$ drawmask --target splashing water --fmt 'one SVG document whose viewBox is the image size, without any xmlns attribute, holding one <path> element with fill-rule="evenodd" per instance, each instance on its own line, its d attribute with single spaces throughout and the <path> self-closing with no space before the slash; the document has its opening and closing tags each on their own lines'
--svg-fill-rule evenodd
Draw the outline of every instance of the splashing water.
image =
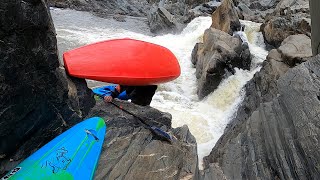
<svg viewBox="0 0 320 180">
<path fill-rule="evenodd" d="M 154 43 L 164 46 L 171 50 L 178 59 L 181 67 L 181 76 L 177 79 L 159 86 L 151 104 L 151 106 L 165 112 L 168 112 L 173 115 L 172 122 L 173 127 L 177 127 L 187 124 L 191 132 L 196 138 L 198 145 L 198 153 L 200 165 L 204 156 L 208 155 L 217 141 L 221 136 L 227 124 L 236 110 L 243 98 L 244 93 L 242 89 L 246 82 L 252 78 L 255 72 L 260 69 L 259 65 L 265 59 L 267 52 L 264 48 L 263 39 L 261 33 L 258 33 L 260 24 L 247 21 L 241 21 L 246 27 L 244 32 L 238 32 L 249 44 L 250 51 L 253 54 L 252 67 L 251 71 L 236 69 L 236 73 L 224 80 L 214 92 L 209 95 L 203 100 L 199 102 L 196 92 L 196 85 L 195 68 L 192 67 L 191 58 L 191 53 L 194 46 L 202 37 L 204 32 L 211 24 L 211 17 L 199 17 L 190 22 L 186 28 L 180 34 L 174 35 L 170 34 L 161 36 L 152 37 L 146 24 L 146 19 L 142 18 L 126 18 L 126 22 L 118 22 L 112 19 L 105 19 L 94 16 L 86 12 L 81 12 L 70 10 L 51 9 L 51 13 L 53 18 L 57 33 L 59 51 L 63 52 L 70 49 L 94 42 L 116 38 L 122 38 L 127 37 Z M 98 86 L 104 84 L 94 81 L 88 81 L 89 86 Z"/>
</svg>

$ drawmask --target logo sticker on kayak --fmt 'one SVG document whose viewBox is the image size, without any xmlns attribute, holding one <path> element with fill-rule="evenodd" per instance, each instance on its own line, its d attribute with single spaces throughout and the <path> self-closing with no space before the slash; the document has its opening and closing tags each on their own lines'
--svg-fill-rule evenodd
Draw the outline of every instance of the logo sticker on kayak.
<svg viewBox="0 0 320 180">
<path fill-rule="evenodd" d="M 52 157 L 48 160 L 46 160 L 44 164 L 43 163 L 42 168 L 51 168 L 52 172 L 52 173 L 56 173 L 60 171 L 61 170 L 66 170 L 71 161 L 72 160 L 65 155 L 69 152 L 68 151 L 64 146 L 56 151 L 56 156 Z"/>
<path fill-rule="evenodd" d="M 13 169 L 8 175 L 4 176 L 1 180 L 7 180 L 8 179 L 22 169 L 21 167 L 17 167 Z"/>
<path fill-rule="evenodd" d="M 93 137 L 95 141 L 99 141 L 99 138 L 95 135 L 97 134 L 96 131 L 89 129 L 91 130 L 85 129 L 85 131 L 88 136 L 91 135 L 91 137 Z"/>
</svg>

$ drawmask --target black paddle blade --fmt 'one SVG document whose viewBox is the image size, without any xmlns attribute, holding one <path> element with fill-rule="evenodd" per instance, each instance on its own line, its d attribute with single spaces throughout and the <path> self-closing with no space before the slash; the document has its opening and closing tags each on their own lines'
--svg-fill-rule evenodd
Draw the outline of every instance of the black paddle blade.
<svg viewBox="0 0 320 180">
<path fill-rule="evenodd" d="M 169 142 L 172 143 L 172 137 L 170 135 L 159 128 L 152 126 L 150 127 L 153 133 L 160 138 Z"/>
</svg>

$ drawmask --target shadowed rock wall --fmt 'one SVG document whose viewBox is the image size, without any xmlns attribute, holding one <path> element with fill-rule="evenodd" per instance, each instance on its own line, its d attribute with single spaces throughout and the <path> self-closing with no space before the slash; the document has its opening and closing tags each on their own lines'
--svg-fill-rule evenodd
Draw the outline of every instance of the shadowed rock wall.
<svg viewBox="0 0 320 180">
<path fill-rule="evenodd" d="M 57 54 L 56 35 L 49 11 L 44 0 L 19 0 L 15 1 L 7 0 L 1 1 L 0 12 L 0 110 L 0 175 L 14 166 L 37 149 L 69 127 L 78 122 L 87 114 L 89 110 L 94 104 L 94 100 L 91 93 L 87 87 L 86 81 L 67 77 L 65 73 L 64 69 L 60 68 Z"/>
<path fill-rule="evenodd" d="M 308 61 L 297 66 L 291 69 L 286 60 L 282 60 L 281 56 L 286 57 L 280 49 L 272 50 L 268 56 L 268 60 L 264 64 L 262 69 L 246 86 L 246 90 L 247 96 L 237 112 L 237 116 L 229 125 L 224 134 L 219 140 L 210 155 L 205 158 L 206 166 L 204 177 L 216 178 L 217 176 L 229 179 L 319 179 L 320 175 L 320 163 L 319 144 L 318 144 L 320 129 L 319 130 L 320 96 L 320 56 L 307 59 Z"/>
</svg>

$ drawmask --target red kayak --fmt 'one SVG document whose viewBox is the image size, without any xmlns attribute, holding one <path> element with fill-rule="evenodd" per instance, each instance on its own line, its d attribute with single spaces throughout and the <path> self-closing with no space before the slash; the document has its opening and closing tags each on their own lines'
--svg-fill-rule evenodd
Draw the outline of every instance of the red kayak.
<svg viewBox="0 0 320 180">
<path fill-rule="evenodd" d="M 68 51 L 63 54 L 64 64 L 68 73 L 72 76 L 76 77 L 124 85 L 153 85 L 175 80 L 180 74 L 180 67 L 177 59 L 171 51 L 164 47 L 147 42 L 127 38 L 125 39 L 118 39 L 99 42 Z"/>
</svg>

